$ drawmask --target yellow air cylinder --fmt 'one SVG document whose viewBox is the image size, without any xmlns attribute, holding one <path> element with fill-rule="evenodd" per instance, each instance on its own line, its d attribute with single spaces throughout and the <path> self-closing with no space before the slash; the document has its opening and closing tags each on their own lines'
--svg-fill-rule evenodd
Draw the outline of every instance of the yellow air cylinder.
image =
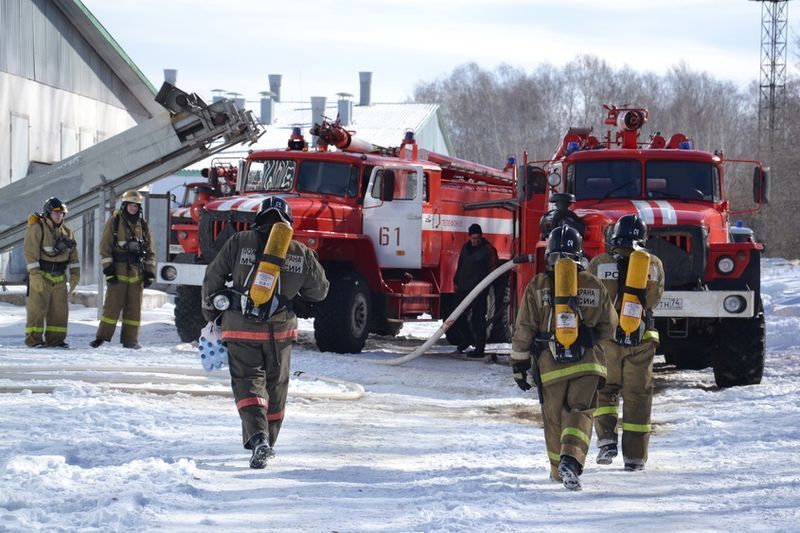
<svg viewBox="0 0 800 533">
<path fill-rule="evenodd" d="M 260 261 L 250 289 L 250 298 L 256 306 L 260 306 L 269 301 L 273 294 L 280 274 L 281 266 L 286 256 L 293 234 L 293 230 L 291 226 L 283 222 L 276 222 L 272 227 L 269 237 L 265 245 L 263 255 Z"/>
<path fill-rule="evenodd" d="M 554 269 L 555 275 L 554 285 L 555 291 L 555 336 L 557 341 L 567 349 L 578 339 L 578 315 L 565 303 L 557 303 L 564 298 L 577 297 L 578 292 L 577 265 L 573 260 L 562 258 L 556 262 Z"/>
<path fill-rule="evenodd" d="M 638 289 L 642 289 L 646 288 L 650 264 L 650 254 L 641 250 L 636 250 L 631 253 L 629 261 L 626 279 L 626 286 Z M 623 296 L 619 320 L 619 326 L 628 336 L 639 329 L 643 313 L 643 308 L 637 296 L 629 293 L 625 292 Z"/>
</svg>

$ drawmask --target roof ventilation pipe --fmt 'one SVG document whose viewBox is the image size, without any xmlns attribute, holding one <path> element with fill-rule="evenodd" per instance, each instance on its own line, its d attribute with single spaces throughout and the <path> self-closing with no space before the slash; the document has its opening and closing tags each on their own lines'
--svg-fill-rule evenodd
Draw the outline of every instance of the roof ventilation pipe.
<svg viewBox="0 0 800 533">
<path fill-rule="evenodd" d="M 227 94 L 237 107 L 241 110 L 245 110 L 245 99 L 241 97 L 241 93 L 235 92 L 228 92 Z"/>
<path fill-rule="evenodd" d="M 260 104 L 260 122 L 264 125 L 271 125 L 274 119 L 274 102 L 273 97 L 276 95 L 271 91 L 262 91 L 258 93 L 261 95 Z"/>
<path fill-rule="evenodd" d="M 352 121 L 352 117 L 353 103 L 351 99 L 354 95 L 344 92 L 336 93 L 340 98 L 337 103 L 337 111 L 341 126 L 348 126 Z"/>
<path fill-rule="evenodd" d="M 281 102 L 281 85 L 282 75 L 278 74 L 269 74 L 268 76 L 270 91 L 275 94 L 273 98 L 275 102 Z"/>
<path fill-rule="evenodd" d="M 360 86 L 360 99 L 359 106 L 367 106 L 371 105 L 371 90 L 372 72 L 359 72 Z"/>
<path fill-rule="evenodd" d="M 212 103 L 218 102 L 219 101 L 223 99 L 224 99 L 223 93 L 226 91 L 223 89 L 213 89 L 212 91 L 211 89 L 212 95 Z"/>
<path fill-rule="evenodd" d="M 164 80 L 174 86 L 176 85 L 177 73 L 177 69 L 164 69 Z"/>
<path fill-rule="evenodd" d="M 322 96 L 311 96 L 311 124 L 312 126 L 317 123 L 322 123 L 325 115 L 326 101 L 326 97 Z M 312 141 L 313 146 L 317 146 L 317 136 L 312 136 L 313 142 Z"/>
</svg>

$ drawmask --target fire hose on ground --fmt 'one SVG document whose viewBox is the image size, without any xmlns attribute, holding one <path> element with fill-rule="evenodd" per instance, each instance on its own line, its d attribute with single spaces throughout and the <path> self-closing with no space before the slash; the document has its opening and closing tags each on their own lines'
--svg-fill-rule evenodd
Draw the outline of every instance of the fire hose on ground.
<svg viewBox="0 0 800 533">
<path fill-rule="evenodd" d="M 403 364 L 419 357 L 425 353 L 455 322 L 460 316 L 471 304 L 473 300 L 499 277 L 520 264 L 533 262 L 535 256 L 531 254 L 515 256 L 512 260 L 505 263 L 493 271 L 472 290 L 466 297 L 444 321 L 434 334 L 423 343 L 419 348 L 408 354 L 397 358 L 386 360 L 381 360 L 362 358 L 355 359 L 358 361 L 394 366 Z"/>
</svg>

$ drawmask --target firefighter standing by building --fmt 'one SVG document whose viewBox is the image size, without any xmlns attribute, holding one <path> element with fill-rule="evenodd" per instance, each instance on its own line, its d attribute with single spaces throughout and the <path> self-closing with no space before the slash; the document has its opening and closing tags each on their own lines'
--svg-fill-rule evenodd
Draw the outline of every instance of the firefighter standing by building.
<svg viewBox="0 0 800 533">
<path fill-rule="evenodd" d="M 590 262 L 589 271 L 597 275 L 611 296 L 617 313 L 622 313 L 623 293 L 628 292 L 639 298 L 643 314 L 638 329 L 628 336 L 619 326 L 614 338 L 604 343 L 608 372 L 606 383 L 598 395 L 598 406 L 594 413 L 599 452 L 596 460 L 598 464 L 611 464 L 618 453 L 617 436 L 619 397 L 623 398 L 624 417 L 622 423 L 622 450 L 625 470 L 630 471 L 642 470 L 647 460 L 649 437 L 651 431 L 652 377 L 653 360 L 658 343 L 658 332 L 652 325 L 652 310 L 659 302 L 664 290 L 665 277 L 662 262 L 651 253 L 646 288 L 638 290 L 626 286 L 629 259 L 634 250 L 643 249 L 647 236 L 646 225 L 637 214 L 622 216 L 615 225 L 610 243 L 610 251 L 596 257 Z"/>
<path fill-rule="evenodd" d="M 222 337 L 227 347 L 233 393 L 241 420 L 244 448 L 252 450 L 250 468 L 264 468 L 268 459 L 274 456 L 273 448 L 282 425 L 290 375 L 290 360 L 292 344 L 296 338 L 297 318 L 289 303 L 294 297 L 314 303 L 323 300 L 327 294 L 329 283 L 315 253 L 299 242 L 290 240 L 285 259 L 267 256 L 265 247 L 276 223 L 282 222 L 291 226 L 293 219 L 288 204 L 281 197 L 269 197 L 262 201 L 252 229 L 235 234 L 228 240 L 207 269 L 203 287 L 203 314 L 208 321 L 217 320 L 219 312 L 214 305 L 215 297 L 227 295 L 228 306 L 222 317 Z M 251 285 L 258 274 L 259 261 L 276 264 L 277 286 L 270 300 L 260 306 L 254 305 Z M 231 290 L 226 289 L 226 280 L 231 275 L 233 286 Z M 291 238 L 287 228 L 286 240 Z"/>
<path fill-rule="evenodd" d="M 66 273 L 69 269 L 69 292 L 75 291 L 80 278 L 80 267 L 73 231 L 62 223 L 67 211 L 67 206 L 57 198 L 51 197 L 44 204 L 42 214 L 34 213 L 29 218 L 23 248 L 29 278 L 26 304 L 27 318 L 25 330 L 25 344 L 30 347 L 52 347 L 69 348 L 66 339 L 68 320 L 68 310 Z"/>
<path fill-rule="evenodd" d="M 498 255 L 496 249 L 483 237 L 481 225 L 474 223 L 468 227 L 469 238 L 462 248 L 459 257 L 456 271 L 454 275 L 454 283 L 456 291 L 456 306 L 462 302 L 470 292 L 496 268 L 498 263 Z M 486 317 L 487 311 L 487 298 L 490 287 L 482 292 L 460 316 L 454 326 L 458 332 L 459 343 L 457 351 L 462 352 L 468 348 L 471 343 L 476 349 L 466 355 L 477 358 L 484 357 L 487 329 Z"/>
<path fill-rule="evenodd" d="M 526 288 L 517 316 L 512 343 L 511 362 L 514 379 L 522 390 L 529 390 L 528 372 L 532 372 L 542 406 L 546 446 L 551 468 L 551 479 L 563 481 L 565 487 L 572 490 L 581 490 L 580 478 L 591 439 L 592 427 L 592 414 L 595 408 L 597 391 L 606 374 L 605 360 L 599 342 L 612 338 L 617 325 L 617 319 L 606 290 L 595 276 L 581 270 L 582 240 L 577 230 L 569 226 L 562 225 L 553 229 L 548 238 L 546 252 L 548 270 L 534 277 Z M 565 258 L 578 264 L 561 265 L 572 268 L 576 286 L 574 296 L 566 299 L 555 290 L 560 282 L 555 275 L 557 260 Z M 559 341 L 556 326 L 561 327 L 562 321 L 577 329 L 577 340 L 567 348 Z M 561 313 L 559 304 L 566 307 L 569 313 Z"/>
<path fill-rule="evenodd" d="M 95 348 L 111 340 L 121 313 L 122 317 L 121 342 L 124 348 L 141 349 L 138 342 L 143 294 L 143 289 L 150 286 L 155 278 L 156 263 L 153 238 L 148 225 L 142 214 L 143 195 L 139 191 L 132 190 L 123 193 L 121 208 L 106 222 L 100 244 L 101 264 L 107 285 L 103 309 L 95 339 L 89 345 Z"/>
</svg>

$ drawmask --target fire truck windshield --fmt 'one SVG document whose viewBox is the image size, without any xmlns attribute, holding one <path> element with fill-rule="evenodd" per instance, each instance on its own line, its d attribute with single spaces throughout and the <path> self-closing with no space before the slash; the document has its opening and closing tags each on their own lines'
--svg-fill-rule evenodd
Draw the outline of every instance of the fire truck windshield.
<svg viewBox="0 0 800 533">
<path fill-rule="evenodd" d="M 720 183 L 718 169 L 713 163 L 690 161 L 658 160 L 646 162 L 646 175 L 647 197 L 655 199 L 662 198 L 674 198 L 688 200 L 697 200 L 717 202 L 721 200 Z"/>
<path fill-rule="evenodd" d="M 355 197 L 358 193 L 359 168 L 350 164 L 321 161 L 303 161 L 300 167 L 298 178 L 298 191 L 312 193 L 327 194 L 339 196 Z"/>
<path fill-rule="evenodd" d="M 292 188 L 297 162 L 294 160 L 251 160 L 247 169 L 245 183 L 243 189 L 244 192 L 258 191 L 286 191 Z"/>
<path fill-rule="evenodd" d="M 641 165 L 639 161 L 633 160 L 615 160 L 606 160 L 580 161 L 568 166 L 566 184 L 567 192 L 572 192 L 577 200 L 615 198 L 637 198 L 641 196 Z"/>
</svg>

